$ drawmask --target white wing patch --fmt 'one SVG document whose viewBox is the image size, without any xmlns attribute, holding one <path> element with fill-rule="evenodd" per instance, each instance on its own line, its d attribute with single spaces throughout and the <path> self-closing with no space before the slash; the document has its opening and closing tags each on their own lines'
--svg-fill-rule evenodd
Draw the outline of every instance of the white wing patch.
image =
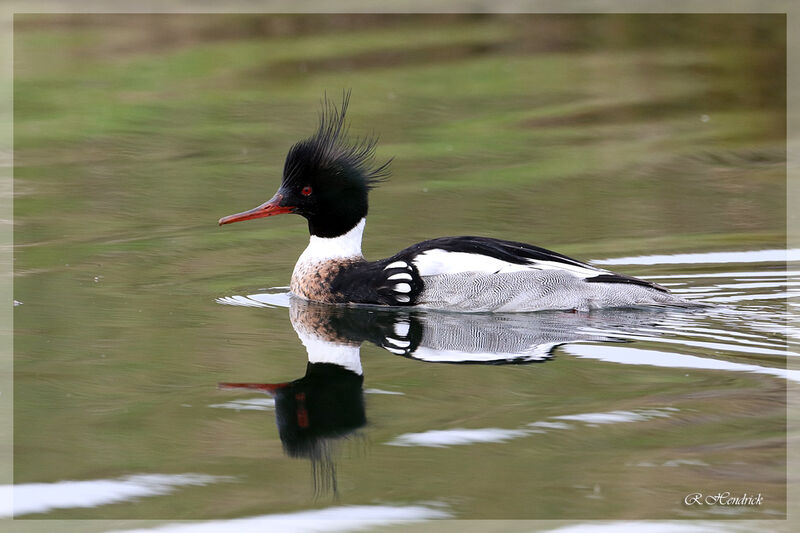
<svg viewBox="0 0 800 533">
<path fill-rule="evenodd" d="M 400 319 L 393 324 L 394 336 L 384 336 L 383 348 L 392 353 L 400 355 L 405 355 L 412 342 L 404 339 L 408 334 L 410 330 L 410 321 Z"/>
<path fill-rule="evenodd" d="M 402 261 L 396 261 L 384 267 L 384 271 L 404 270 L 404 271 L 392 273 L 387 279 L 389 287 L 392 290 L 395 301 L 399 303 L 408 303 L 411 301 L 412 283 L 414 278 L 412 265 L 407 262 Z"/>
<path fill-rule="evenodd" d="M 493 274 L 554 269 L 569 272 L 578 277 L 589 278 L 608 271 L 592 267 L 564 263 L 556 261 L 530 260 L 524 264 L 511 263 L 486 255 L 464 252 L 452 252 L 441 249 L 432 249 L 419 254 L 413 261 L 422 277 L 470 272 L 479 272 L 489 274 Z"/>
<path fill-rule="evenodd" d="M 408 268 L 408 264 L 406 262 L 402 261 L 396 261 L 384 267 L 384 270 L 386 270 L 398 268 L 404 269 Z"/>
<path fill-rule="evenodd" d="M 393 326 L 394 333 L 398 336 L 402 337 L 406 337 L 410 329 L 410 323 L 406 321 L 400 320 L 395 322 Z"/>
<path fill-rule="evenodd" d="M 407 283 L 399 283 L 395 285 L 394 291 L 397 292 L 406 294 L 411 292 L 411 286 Z"/>
</svg>

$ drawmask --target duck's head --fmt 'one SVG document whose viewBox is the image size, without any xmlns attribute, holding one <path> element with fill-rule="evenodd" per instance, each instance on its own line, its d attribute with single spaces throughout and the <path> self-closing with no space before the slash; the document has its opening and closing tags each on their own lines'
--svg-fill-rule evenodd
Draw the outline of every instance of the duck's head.
<svg viewBox="0 0 800 533">
<path fill-rule="evenodd" d="M 341 108 L 324 98 L 319 127 L 314 135 L 297 143 L 290 149 L 285 162 L 281 186 L 272 198 L 254 209 L 219 219 L 219 225 L 288 213 L 300 214 L 308 220 L 310 234 L 319 237 L 330 238 L 345 234 L 359 223 L 368 213 L 368 191 L 388 176 L 389 161 L 377 167 L 374 163 L 375 138 L 365 138 L 350 142 L 347 137 L 348 128 L 345 118 L 350 96 L 349 90 L 343 96 Z"/>
</svg>

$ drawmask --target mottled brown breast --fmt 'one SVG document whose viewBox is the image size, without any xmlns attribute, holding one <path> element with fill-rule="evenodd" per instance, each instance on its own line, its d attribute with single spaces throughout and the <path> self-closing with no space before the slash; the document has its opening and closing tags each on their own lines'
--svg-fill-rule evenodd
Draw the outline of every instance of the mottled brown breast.
<svg viewBox="0 0 800 533">
<path fill-rule="evenodd" d="M 306 334 L 313 335 L 322 340 L 340 345 L 361 346 L 361 340 L 355 340 L 340 332 L 333 323 L 334 318 L 341 318 L 342 314 L 349 310 L 341 306 L 309 301 L 304 301 L 297 299 L 292 299 L 290 307 L 290 319 L 295 330 Z"/>
<path fill-rule="evenodd" d="M 330 289 L 332 280 L 343 270 L 365 260 L 361 259 L 337 259 L 323 262 L 298 264 L 293 272 L 290 287 L 292 293 L 312 301 L 331 303 L 343 303 L 347 301 L 343 294 L 334 292 Z"/>
</svg>

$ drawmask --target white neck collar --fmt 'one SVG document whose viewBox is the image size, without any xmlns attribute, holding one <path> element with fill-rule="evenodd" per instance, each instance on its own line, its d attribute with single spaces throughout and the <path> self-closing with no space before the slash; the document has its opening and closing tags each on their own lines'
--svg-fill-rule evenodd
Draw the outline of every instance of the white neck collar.
<svg viewBox="0 0 800 533">
<path fill-rule="evenodd" d="M 308 361 L 312 363 L 329 363 L 338 365 L 356 374 L 361 375 L 363 374 L 360 358 L 360 346 L 356 345 L 340 344 L 324 340 L 315 334 L 296 329 L 298 336 L 305 347 L 308 355 Z"/>
<path fill-rule="evenodd" d="M 298 260 L 298 265 L 302 264 L 322 262 L 334 259 L 339 259 L 362 258 L 361 245 L 366 218 L 362 218 L 356 226 L 343 235 L 331 238 L 324 238 L 311 235 L 308 246 Z"/>
</svg>

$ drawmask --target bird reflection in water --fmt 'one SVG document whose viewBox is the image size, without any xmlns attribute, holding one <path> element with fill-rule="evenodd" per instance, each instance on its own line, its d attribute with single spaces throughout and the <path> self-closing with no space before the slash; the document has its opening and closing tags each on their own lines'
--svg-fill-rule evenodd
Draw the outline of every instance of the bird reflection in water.
<svg viewBox="0 0 800 533">
<path fill-rule="evenodd" d="M 351 435 L 366 424 L 363 385 L 363 374 L 360 358 L 361 340 L 336 319 L 342 316 L 335 307 L 297 300 L 291 307 L 292 325 L 306 348 L 308 356 L 308 363 L 303 377 L 290 382 L 273 384 L 251 383 L 221 383 L 220 388 L 258 390 L 274 397 L 278 430 L 284 451 L 290 457 L 308 458 L 311 462 L 315 493 L 320 491 L 337 493 L 336 468 L 334 460 L 336 442 Z"/>
<path fill-rule="evenodd" d="M 290 457 L 305 458 L 311 461 L 315 493 L 319 491 L 337 493 L 337 488 L 334 455 L 334 442 L 348 436 L 366 424 L 366 419 L 363 392 L 363 375 L 334 363 L 308 362 L 305 377 L 287 383 L 271 384 L 245 383 L 221 383 L 220 387 L 228 389 L 255 389 L 269 394 L 275 398 L 276 420 L 284 452 Z"/>
<path fill-rule="evenodd" d="M 461 314 L 366 306 L 339 306 L 289 298 L 291 323 L 307 352 L 308 360 L 305 376 L 290 382 L 272 384 L 262 383 L 221 383 L 220 387 L 226 389 L 247 389 L 266 393 L 275 398 L 276 420 L 283 449 L 288 456 L 306 458 L 311 460 L 315 492 L 337 492 L 336 471 L 334 458 L 336 442 L 355 434 L 366 422 L 360 346 L 366 340 L 392 354 L 427 362 L 489 364 L 548 362 L 557 346 L 574 342 L 626 342 L 614 337 L 614 333 L 645 324 L 653 324 L 666 311 L 658 309 L 605 310 L 591 313 L 550 312 L 520 314 Z"/>
</svg>

